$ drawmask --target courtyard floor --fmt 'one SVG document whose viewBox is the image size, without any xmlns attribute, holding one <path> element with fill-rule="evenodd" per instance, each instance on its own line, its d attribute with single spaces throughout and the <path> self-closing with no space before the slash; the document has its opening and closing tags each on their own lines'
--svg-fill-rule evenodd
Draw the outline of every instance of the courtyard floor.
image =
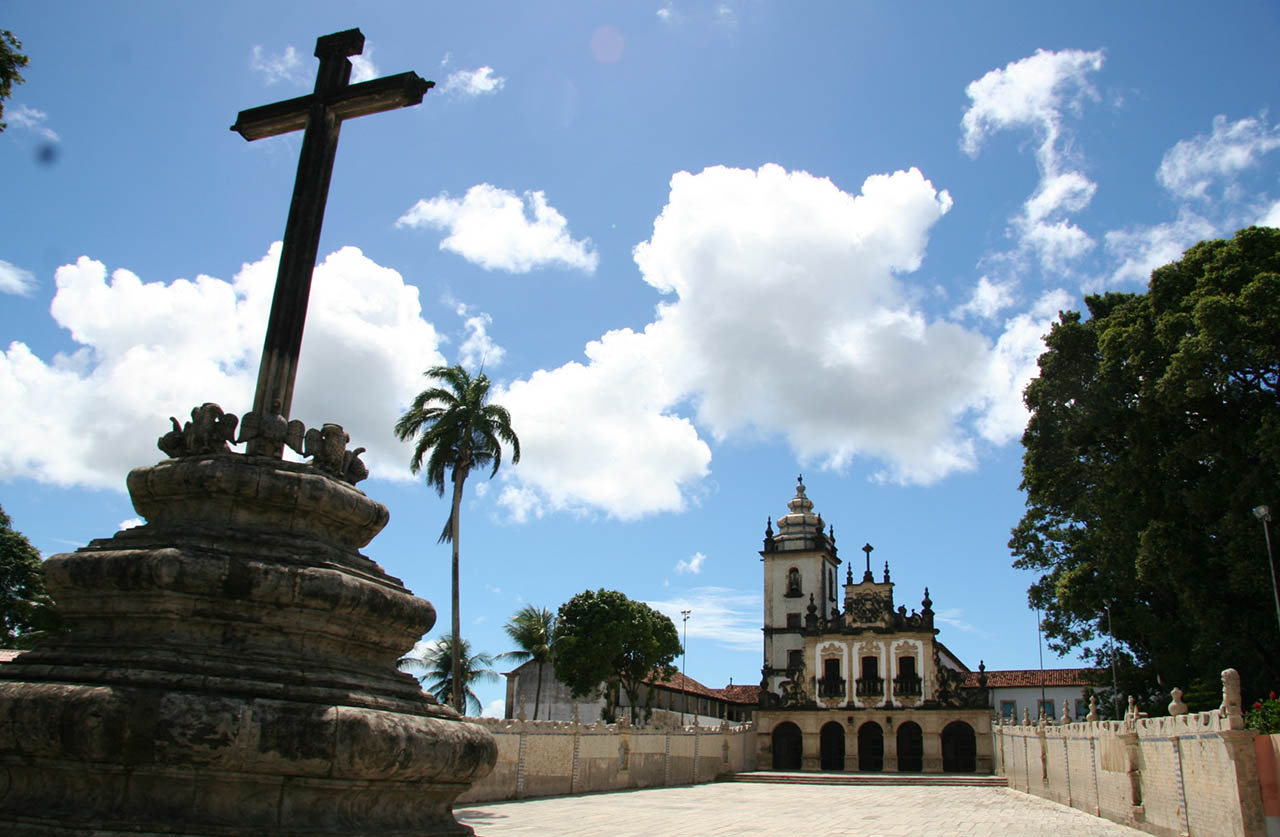
<svg viewBox="0 0 1280 837">
<path fill-rule="evenodd" d="M 667 837 L 715 835 L 776 835 L 780 834 L 885 836 L 916 835 L 1054 835 L 1061 837 L 1084 835 L 1135 835 L 1144 833 L 1041 798 L 1003 788 L 957 787 L 855 787 L 779 784 L 715 783 L 702 785 L 461 806 L 454 811 L 458 820 L 474 828 L 477 835 L 634 835 L 638 837 Z"/>
</svg>

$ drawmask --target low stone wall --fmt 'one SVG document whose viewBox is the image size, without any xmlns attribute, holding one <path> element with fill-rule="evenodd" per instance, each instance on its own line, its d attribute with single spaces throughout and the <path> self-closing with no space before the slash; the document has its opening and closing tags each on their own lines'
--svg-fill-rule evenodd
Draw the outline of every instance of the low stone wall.
<svg viewBox="0 0 1280 837">
<path fill-rule="evenodd" d="M 1051 723 L 1000 725 L 993 728 L 996 772 L 1008 779 L 1010 788 L 1032 793 L 1156 835 L 1262 835 L 1266 832 L 1252 730 L 1244 729 L 1237 698 L 1217 711 L 1141 719 L 1134 711 L 1123 721 L 1090 721 L 1060 725 Z"/>
<path fill-rule="evenodd" d="M 488 719 L 467 719 L 488 729 L 497 741 L 498 760 L 492 772 L 458 797 L 458 804 L 712 782 L 719 776 L 755 769 L 755 740 L 753 724 L 714 727 L 634 728 L 624 722 L 617 724 Z"/>
</svg>

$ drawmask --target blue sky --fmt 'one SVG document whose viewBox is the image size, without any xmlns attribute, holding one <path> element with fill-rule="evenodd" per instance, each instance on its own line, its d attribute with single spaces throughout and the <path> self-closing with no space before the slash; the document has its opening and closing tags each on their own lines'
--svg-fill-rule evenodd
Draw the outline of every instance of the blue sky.
<svg viewBox="0 0 1280 837">
<path fill-rule="evenodd" d="M 333 176 L 293 410 L 306 424 L 343 423 L 374 473 L 361 487 L 392 510 L 390 526 L 364 551 L 448 617 L 448 548 L 435 544 L 448 504 L 412 477 L 390 428 L 435 363 L 485 364 L 524 444 L 522 464 L 468 484 L 462 535 L 464 632 L 480 650 L 509 650 L 500 626 L 524 603 L 554 608 L 584 588 L 613 587 L 675 615 L 689 608 L 687 673 L 712 687 L 759 680 L 760 545 L 766 517 L 784 513 L 799 471 L 848 560 L 868 541 L 891 565 L 899 602 L 914 608 L 928 584 L 946 644 L 971 666 L 1036 667 L 1036 628 L 1024 594 L 1031 577 L 1011 568 L 1006 539 L 1020 516 L 1021 394 L 1049 321 L 1093 291 L 1143 289 L 1149 272 L 1195 242 L 1252 223 L 1280 224 L 1280 83 L 1275 62 L 1280 10 L 1270 2 L 1200 4 L 702 3 L 642 3 L 216 3 L 5 4 L 1 25 L 21 38 L 32 62 L 6 106 L 0 158 L 6 197 L 0 210 L 0 503 L 44 555 L 71 550 L 136 518 L 123 487 L 127 470 L 159 460 L 155 439 L 204 400 L 241 414 L 249 407 L 301 136 L 247 142 L 227 129 L 241 110 L 310 91 L 315 37 L 358 25 L 368 40 L 357 78 L 414 70 L 438 84 L 419 107 L 346 122 Z M 502 696 L 497 683 L 479 690 L 486 704 Z"/>
</svg>

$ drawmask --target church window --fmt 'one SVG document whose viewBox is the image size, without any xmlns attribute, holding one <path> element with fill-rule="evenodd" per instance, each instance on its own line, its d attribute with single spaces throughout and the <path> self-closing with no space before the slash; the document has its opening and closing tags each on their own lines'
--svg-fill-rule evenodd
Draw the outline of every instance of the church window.
<svg viewBox="0 0 1280 837">
<path fill-rule="evenodd" d="M 1056 716 L 1054 701 L 1050 699 L 1038 701 L 1039 709 L 1039 714 L 1050 720 L 1054 720 Z"/>
<path fill-rule="evenodd" d="M 803 650 L 790 650 L 788 653 L 788 657 L 787 668 L 790 670 L 797 670 L 803 667 Z"/>
<path fill-rule="evenodd" d="M 1075 699 L 1075 715 L 1077 720 L 1086 720 L 1089 710 L 1087 702 L 1083 699 Z"/>
<path fill-rule="evenodd" d="M 786 616 L 786 628 L 802 628 L 801 613 L 788 613 Z"/>
<path fill-rule="evenodd" d="M 802 595 L 800 571 L 796 567 L 792 567 L 788 572 L 787 581 L 787 590 L 785 595 L 789 597 L 796 597 Z"/>
<path fill-rule="evenodd" d="M 1009 723 L 1015 723 L 1017 720 L 1017 710 L 1016 701 L 1010 700 L 1002 700 L 1000 703 L 1000 711 L 1002 720 Z"/>
</svg>

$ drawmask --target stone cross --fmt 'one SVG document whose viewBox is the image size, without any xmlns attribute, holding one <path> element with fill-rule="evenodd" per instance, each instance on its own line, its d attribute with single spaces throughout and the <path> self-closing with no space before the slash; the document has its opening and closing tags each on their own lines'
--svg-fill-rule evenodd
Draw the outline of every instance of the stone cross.
<svg viewBox="0 0 1280 837">
<path fill-rule="evenodd" d="M 874 548 L 874 547 L 867 542 L 862 549 L 866 556 L 866 568 L 863 579 L 863 583 L 872 582 L 874 581 L 869 562 L 870 560 L 870 555 Z"/>
<path fill-rule="evenodd" d="M 349 57 L 363 53 L 364 37 L 358 28 L 319 37 L 314 54 L 320 61 L 313 94 L 242 111 L 231 129 L 250 141 L 303 129 L 304 135 L 260 365 L 253 410 L 260 417 L 289 416 L 311 282 L 341 124 L 345 119 L 418 104 L 434 83 L 407 72 L 353 85 L 349 84 L 352 67 Z M 260 437 L 249 440 L 248 453 L 281 457 L 281 442 Z"/>
</svg>

